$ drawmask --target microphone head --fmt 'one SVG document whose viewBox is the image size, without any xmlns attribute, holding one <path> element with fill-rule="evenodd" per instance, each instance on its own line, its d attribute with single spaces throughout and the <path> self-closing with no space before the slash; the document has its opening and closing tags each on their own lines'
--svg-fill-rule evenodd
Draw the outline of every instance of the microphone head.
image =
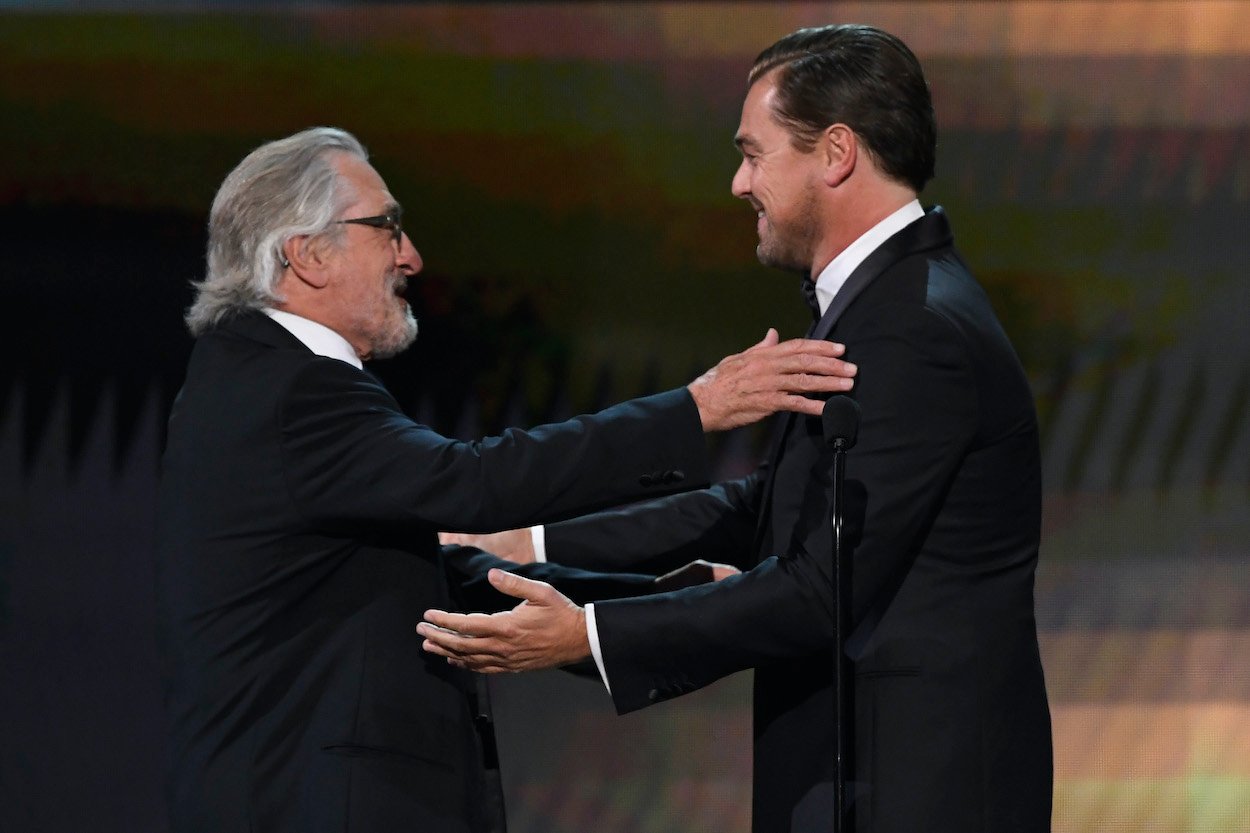
<svg viewBox="0 0 1250 833">
<path fill-rule="evenodd" d="M 822 425 L 825 442 L 832 445 L 841 440 L 843 449 L 850 449 L 856 442 L 860 418 L 860 407 L 855 400 L 844 394 L 838 394 L 830 397 L 825 403 L 822 413 Z"/>
</svg>

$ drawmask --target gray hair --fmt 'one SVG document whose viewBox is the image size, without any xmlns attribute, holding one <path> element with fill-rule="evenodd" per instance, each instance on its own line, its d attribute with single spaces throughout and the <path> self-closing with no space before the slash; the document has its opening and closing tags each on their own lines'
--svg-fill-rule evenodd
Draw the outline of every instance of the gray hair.
<svg viewBox="0 0 1250 833">
<path fill-rule="evenodd" d="M 197 296 L 184 317 L 191 334 L 198 336 L 230 316 L 248 309 L 268 307 L 284 300 L 275 288 L 284 267 L 282 248 L 291 237 L 342 233 L 333 223 L 354 198 L 333 165 L 332 155 L 343 152 L 366 160 L 369 156 L 358 140 L 344 130 L 318 126 L 254 149 L 224 180 L 213 201 L 208 225 L 207 270 L 204 280 L 196 284 Z"/>
</svg>

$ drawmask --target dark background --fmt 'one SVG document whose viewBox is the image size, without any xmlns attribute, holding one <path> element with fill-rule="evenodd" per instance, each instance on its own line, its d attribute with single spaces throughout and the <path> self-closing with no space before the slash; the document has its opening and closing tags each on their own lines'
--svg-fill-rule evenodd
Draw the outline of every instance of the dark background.
<svg viewBox="0 0 1250 833">
<path fill-rule="evenodd" d="M 415 302 L 423 331 L 415 348 L 376 368 L 415 417 L 462 438 L 565 416 L 688 380 L 722 355 L 754 343 L 769 325 L 796 336 L 806 324 L 794 280 L 756 264 L 751 212 L 727 193 L 737 157 L 731 143 L 750 59 L 796 26 L 855 20 L 884 26 L 911 43 L 928 70 L 940 121 L 939 174 L 923 199 L 947 207 L 963 252 L 989 290 L 1033 381 L 1043 428 L 1047 518 L 1037 604 L 1056 733 L 1056 831 L 1250 831 L 1250 598 L 1245 577 L 1250 545 L 1250 254 L 1245 243 L 1250 167 L 1250 3 L 1117 1 L 1113 2 L 423 4 L 418 6 L 0 3 L 0 659 L 0 831 L 161 831 L 161 705 L 152 630 L 152 503 L 165 417 L 191 345 L 179 318 L 203 269 L 205 213 L 220 180 L 251 147 L 314 124 L 337 124 L 359 135 L 406 211 L 406 227 L 427 264 Z M 494 681 L 513 831 L 745 830 L 749 813 L 749 677 L 743 674 L 675 703 L 617 719 L 598 684 L 547 674 Z M 758 453 L 758 433 L 745 430 L 717 443 L 723 473 L 748 471 Z"/>
</svg>

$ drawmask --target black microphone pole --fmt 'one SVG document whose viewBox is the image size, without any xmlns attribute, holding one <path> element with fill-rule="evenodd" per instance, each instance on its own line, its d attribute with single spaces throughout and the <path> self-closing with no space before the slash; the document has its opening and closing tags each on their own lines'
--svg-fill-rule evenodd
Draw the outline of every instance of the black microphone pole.
<svg viewBox="0 0 1250 833">
<path fill-rule="evenodd" d="M 861 410 L 856 401 L 845 395 L 833 395 L 827 401 L 822 412 L 822 425 L 825 442 L 833 449 L 832 504 L 830 519 L 833 544 L 833 588 L 836 613 L 834 671 L 836 743 L 835 764 L 834 833 L 849 833 L 853 828 L 847 792 L 853 769 L 853 673 L 846 651 L 846 641 L 851 622 L 851 591 L 852 569 L 850 553 L 844 553 L 843 526 L 846 453 L 856 442 Z"/>
</svg>

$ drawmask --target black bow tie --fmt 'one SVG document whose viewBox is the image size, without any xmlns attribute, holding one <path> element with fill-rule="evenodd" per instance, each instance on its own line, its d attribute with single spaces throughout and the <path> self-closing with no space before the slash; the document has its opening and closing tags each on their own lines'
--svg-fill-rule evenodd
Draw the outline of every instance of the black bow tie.
<svg viewBox="0 0 1250 833">
<path fill-rule="evenodd" d="M 802 278 L 801 288 L 804 299 L 811 311 L 814 320 L 817 321 L 821 318 L 821 310 L 817 299 L 815 282 L 811 278 L 809 274 L 805 273 Z"/>
</svg>

